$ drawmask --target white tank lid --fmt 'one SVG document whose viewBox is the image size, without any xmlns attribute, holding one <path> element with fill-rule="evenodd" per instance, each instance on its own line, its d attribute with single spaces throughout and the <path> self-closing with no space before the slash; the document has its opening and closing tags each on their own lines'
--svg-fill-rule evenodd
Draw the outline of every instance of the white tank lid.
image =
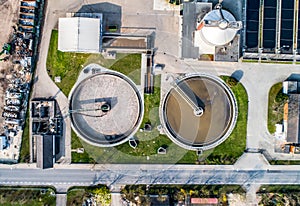
<svg viewBox="0 0 300 206">
<path fill-rule="evenodd" d="M 224 45 L 228 43 L 233 40 L 236 34 L 239 29 L 233 28 L 228 27 L 229 22 L 236 22 L 235 18 L 231 13 L 227 11 L 222 9 L 223 17 L 224 15 L 224 20 L 222 20 L 222 17 L 218 8 L 217 10 L 213 10 L 205 15 L 202 21 L 201 22 L 205 21 L 206 22 L 218 22 L 218 26 L 213 26 L 205 25 L 200 31 L 202 36 L 206 42 L 215 46 L 222 45 Z"/>
</svg>

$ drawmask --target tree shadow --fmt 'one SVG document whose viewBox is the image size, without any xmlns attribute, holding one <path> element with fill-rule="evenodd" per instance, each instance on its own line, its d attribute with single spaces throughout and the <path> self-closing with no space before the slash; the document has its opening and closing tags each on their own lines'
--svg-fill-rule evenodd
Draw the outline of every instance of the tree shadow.
<svg viewBox="0 0 300 206">
<path fill-rule="evenodd" d="M 238 81 L 239 83 L 242 78 L 244 74 L 245 73 L 241 70 L 237 70 L 235 71 L 231 74 L 231 78 L 232 77 Z"/>
</svg>

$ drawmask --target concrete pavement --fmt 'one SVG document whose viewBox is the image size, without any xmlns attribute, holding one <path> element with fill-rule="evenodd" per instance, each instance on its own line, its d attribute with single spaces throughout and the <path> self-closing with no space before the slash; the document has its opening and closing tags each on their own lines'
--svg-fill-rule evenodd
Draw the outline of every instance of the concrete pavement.
<svg viewBox="0 0 300 206">
<path fill-rule="evenodd" d="M 111 195 L 111 204 L 109 205 L 114 206 L 124 206 L 124 204 L 122 202 L 122 198 L 120 193 L 118 192 L 112 192 Z"/>
<path fill-rule="evenodd" d="M 269 168 L 270 165 L 264 155 L 263 155 L 259 153 L 245 153 L 234 163 L 235 168 L 243 168 L 247 169 L 251 168 L 256 169 L 264 169 Z"/>
<path fill-rule="evenodd" d="M 246 191 L 246 197 L 247 205 L 258 205 L 258 203 L 256 193 L 259 189 L 261 185 L 257 184 L 258 185 L 245 185 L 244 188 Z"/>
<path fill-rule="evenodd" d="M 67 205 L 67 194 L 66 193 L 64 194 L 56 194 L 56 206 L 63 206 Z"/>
</svg>

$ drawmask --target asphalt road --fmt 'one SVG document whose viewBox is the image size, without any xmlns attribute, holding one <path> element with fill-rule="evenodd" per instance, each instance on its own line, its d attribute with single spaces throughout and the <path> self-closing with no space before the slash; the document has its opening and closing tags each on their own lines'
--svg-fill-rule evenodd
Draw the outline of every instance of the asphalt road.
<svg viewBox="0 0 300 206">
<path fill-rule="evenodd" d="M 183 167 L 179 165 L 174 165 L 168 168 L 166 165 L 157 165 L 167 169 L 155 169 L 157 166 L 151 166 L 137 170 L 134 166 L 131 170 L 131 165 L 123 165 L 110 169 L 101 169 L 92 171 L 85 169 L 53 169 L 49 170 L 29 169 L 0 169 L 0 185 L 53 185 L 58 188 L 62 187 L 77 186 L 86 186 L 96 184 L 116 185 L 133 184 L 232 184 L 247 185 L 256 184 L 260 185 L 265 184 L 300 184 L 300 175 L 299 170 L 286 170 L 278 169 L 256 170 L 239 170 L 234 168 L 228 169 L 223 169 L 219 166 L 212 167 L 210 170 L 202 166 L 198 168 L 186 165 Z"/>
</svg>

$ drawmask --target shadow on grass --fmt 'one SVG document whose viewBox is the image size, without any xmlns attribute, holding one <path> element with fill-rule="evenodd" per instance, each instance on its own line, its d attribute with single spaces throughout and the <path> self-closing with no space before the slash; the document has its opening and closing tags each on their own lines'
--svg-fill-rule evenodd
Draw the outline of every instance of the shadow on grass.
<svg viewBox="0 0 300 206">
<path fill-rule="evenodd" d="M 241 83 L 238 83 L 234 86 L 230 87 L 236 98 L 238 107 L 238 116 L 237 120 L 236 125 L 230 136 L 220 145 L 210 151 L 206 151 L 203 153 L 209 156 L 200 164 L 234 164 L 238 158 L 242 155 L 246 147 L 247 129 L 247 124 L 248 102 L 248 97 L 247 93 L 245 89 Z M 221 77 L 226 83 L 230 77 L 226 76 Z"/>
</svg>

